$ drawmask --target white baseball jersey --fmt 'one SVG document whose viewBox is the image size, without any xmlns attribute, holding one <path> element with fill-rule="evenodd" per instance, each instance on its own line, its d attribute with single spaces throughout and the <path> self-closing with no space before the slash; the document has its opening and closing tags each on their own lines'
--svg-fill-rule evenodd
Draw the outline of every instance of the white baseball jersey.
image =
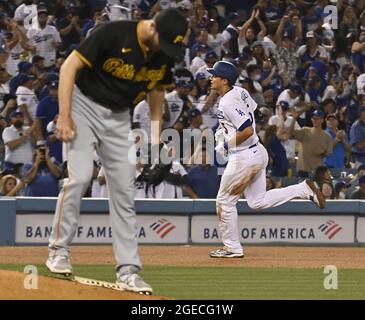
<svg viewBox="0 0 365 320">
<path fill-rule="evenodd" d="M 149 105 L 146 100 L 144 100 L 139 103 L 138 103 L 134 109 L 133 114 L 133 122 L 135 123 L 139 123 L 140 127 L 140 128 L 145 130 L 149 140 L 151 136 L 151 126 L 150 109 Z"/>
<path fill-rule="evenodd" d="M 217 123 L 217 118 L 219 98 L 218 98 L 217 102 L 210 108 L 209 108 L 207 112 L 203 113 L 202 113 L 202 117 L 203 125 L 210 127 L 208 128 L 213 128 Z M 207 95 L 203 95 L 205 96 L 201 96 L 198 100 L 197 109 L 198 109 L 202 112 L 203 108 L 207 99 Z"/>
<path fill-rule="evenodd" d="M 28 30 L 27 36 L 32 45 L 36 46 L 37 49 L 36 54 L 44 58 L 44 67 L 50 67 L 54 65 L 56 60 L 56 50 L 53 46 L 53 43 L 61 43 L 60 35 L 57 29 L 52 26 L 48 25 L 44 28 L 34 27 Z"/>
<path fill-rule="evenodd" d="M 10 50 L 9 56 L 6 62 L 5 66 L 6 70 L 10 75 L 14 76 L 17 74 L 18 70 L 18 64 L 21 60 L 20 57 L 24 50 L 21 46 L 19 42 Z"/>
<path fill-rule="evenodd" d="M 234 86 L 231 90 L 226 93 L 221 99 L 219 103 L 218 112 L 217 116 L 221 127 L 223 128 L 224 138 L 227 141 L 235 137 L 238 131 L 243 131 L 246 127 L 252 126 L 254 133 L 242 143 L 233 148 L 230 149 L 231 152 L 234 152 L 247 149 L 251 146 L 257 143 L 259 139 L 256 133 L 255 124 L 254 112 L 257 107 L 256 103 L 249 94 L 248 91 L 243 88 Z"/>
<path fill-rule="evenodd" d="M 17 105 L 19 106 L 24 104 L 27 105 L 28 110 L 32 119 L 35 119 L 36 112 L 38 101 L 36 95 L 33 90 L 31 90 L 28 88 L 23 86 L 19 86 L 16 91 L 17 99 Z"/>
</svg>

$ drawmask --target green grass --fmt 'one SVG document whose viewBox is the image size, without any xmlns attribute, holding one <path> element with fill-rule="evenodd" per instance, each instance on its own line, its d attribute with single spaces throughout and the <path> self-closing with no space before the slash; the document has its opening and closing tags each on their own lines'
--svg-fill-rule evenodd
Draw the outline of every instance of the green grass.
<svg viewBox="0 0 365 320">
<path fill-rule="evenodd" d="M 358 299 L 365 299 L 365 270 L 357 269 L 338 269 L 338 290 L 325 290 L 323 286 L 324 277 L 328 276 L 323 273 L 323 269 L 305 269 L 271 268 L 203 267 L 187 267 L 155 266 L 145 265 L 142 275 L 146 281 L 152 285 L 155 295 L 171 297 L 178 299 L 211 299 L 215 300 L 232 299 Z M 74 265 L 75 275 L 112 282 L 116 281 L 113 267 L 109 265 Z M 0 265 L 0 269 L 23 271 L 24 265 Z M 38 273 L 44 275 L 51 275 L 43 265 L 38 265 Z"/>
</svg>

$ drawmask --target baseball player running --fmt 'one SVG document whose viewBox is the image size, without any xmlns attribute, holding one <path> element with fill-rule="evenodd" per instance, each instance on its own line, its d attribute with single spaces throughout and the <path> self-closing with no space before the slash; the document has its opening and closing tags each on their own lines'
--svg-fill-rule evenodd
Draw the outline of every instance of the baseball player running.
<svg viewBox="0 0 365 320">
<path fill-rule="evenodd" d="M 159 12 L 154 19 L 139 21 L 114 21 L 100 26 L 69 56 L 61 68 L 59 88 L 59 97 L 60 111 L 57 126 L 59 136 L 67 145 L 67 154 L 69 179 L 65 180 L 64 186 L 60 193 L 54 219 L 52 232 L 49 241 L 49 257 L 46 264 L 50 272 L 66 274 L 73 273 L 69 257 L 69 246 L 74 237 L 79 220 L 80 208 L 80 201 L 92 178 L 94 149 L 98 149 L 106 178 L 109 197 L 110 219 L 113 235 L 113 248 L 117 263 L 117 285 L 124 290 L 151 293 L 153 289 L 138 275 L 141 268 L 136 231 L 136 217 L 134 205 L 134 193 L 135 167 L 128 159 L 128 152 L 132 145 L 128 138 L 131 128 L 130 109 L 148 94 L 152 121 L 160 121 L 164 95 L 164 85 L 172 82 L 171 68 L 174 61 L 174 57 L 183 53 L 183 42 L 188 27 L 185 17 L 177 10 L 172 9 Z M 159 131 L 152 139 L 152 143 L 159 144 Z"/>
<path fill-rule="evenodd" d="M 250 208 L 255 209 L 263 209 L 280 205 L 294 198 L 310 199 L 322 210 L 325 206 L 325 198 L 312 180 L 306 180 L 301 183 L 283 188 L 266 191 L 266 167 L 268 163 L 268 155 L 266 150 L 260 143 L 255 130 L 255 120 L 254 113 L 257 105 L 245 89 L 234 86 L 237 79 L 237 68 L 229 62 L 219 61 L 212 68 L 207 70 L 212 74 L 211 89 L 217 91 L 221 98 L 218 109 L 219 131 L 223 133 L 224 139 L 219 138 L 220 133 L 216 133 L 217 144 L 216 148 L 217 152 L 226 154 L 228 158 L 227 166 L 222 177 L 216 203 L 216 210 L 219 220 L 219 231 L 224 247 L 220 249 L 210 252 L 210 257 L 219 258 L 240 258 L 244 256 L 243 249 L 240 243 L 237 225 L 237 210 L 236 205 L 243 193 Z"/>
</svg>

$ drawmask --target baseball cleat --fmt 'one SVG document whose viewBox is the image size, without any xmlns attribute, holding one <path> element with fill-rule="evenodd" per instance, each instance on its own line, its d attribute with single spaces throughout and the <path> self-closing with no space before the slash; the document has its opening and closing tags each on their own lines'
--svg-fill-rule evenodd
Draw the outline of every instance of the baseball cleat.
<svg viewBox="0 0 365 320">
<path fill-rule="evenodd" d="M 312 191 L 314 193 L 308 198 L 321 209 L 324 209 L 326 204 L 326 200 L 322 192 L 317 186 L 317 185 L 313 180 L 307 179 L 306 178 L 306 183 Z"/>
<path fill-rule="evenodd" d="M 73 272 L 69 257 L 64 255 L 52 255 L 54 256 L 50 256 L 46 262 L 46 266 L 49 270 L 49 271 L 53 273 L 62 274 L 66 276 L 70 276 Z"/>
<path fill-rule="evenodd" d="M 118 287 L 122 290 L 134 292 L 147 295 L 151 295 L 153 291 L 150 285 L 147 284 L 137 272 L 127 272 L 129 273 L 121 274 L 117 274 L 117 279 L 116 283 Z"/>
<path fill-rule="evenodd" d="M 221 248 L 223 249 L 218 249 L 210 252 L 209 254 L 211 258 L 243 258 L 245 254 L 241 253 L 237 253 L 229 251 L 227 248 Z"/>
</svg>

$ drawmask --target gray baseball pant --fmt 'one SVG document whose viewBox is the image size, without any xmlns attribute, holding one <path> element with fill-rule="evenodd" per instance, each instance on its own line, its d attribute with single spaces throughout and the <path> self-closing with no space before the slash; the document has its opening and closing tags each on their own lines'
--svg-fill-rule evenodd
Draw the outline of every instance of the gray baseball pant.
<svg viewBox="0 0 365 320">
<path fill-rule="evenodd" d="M 75 235 L 79 220 L 81 199 L 90 183 L 93 171 L 93 160 L 95 149 L 98 148 L 101 159 L 105 172 L 109 196 L 110 224 L 112 228 L 114 253 L 118 266 L 134 265 L 141 268 L 141 263 L 138 250 L 136 219 L 134 204 L 134 190 L 135 166 L 128 159 L 128 152 L 132 145 L 132 141 L 128 141 L 128 135 L 131 129 L 129 110 L 118 112 L 113 112 L 88 98 L 75 86 L 72 99 L 72 116 L 76 126 L 76 132 L 74 140 L 67 144 L 68 172 L 69 178 L 65 180 L 64 186 L 59 195 L 51 235 L 49 241 L 49 249 L 60 254 L 69 255 L 69 246 Z"/>
</svg>

